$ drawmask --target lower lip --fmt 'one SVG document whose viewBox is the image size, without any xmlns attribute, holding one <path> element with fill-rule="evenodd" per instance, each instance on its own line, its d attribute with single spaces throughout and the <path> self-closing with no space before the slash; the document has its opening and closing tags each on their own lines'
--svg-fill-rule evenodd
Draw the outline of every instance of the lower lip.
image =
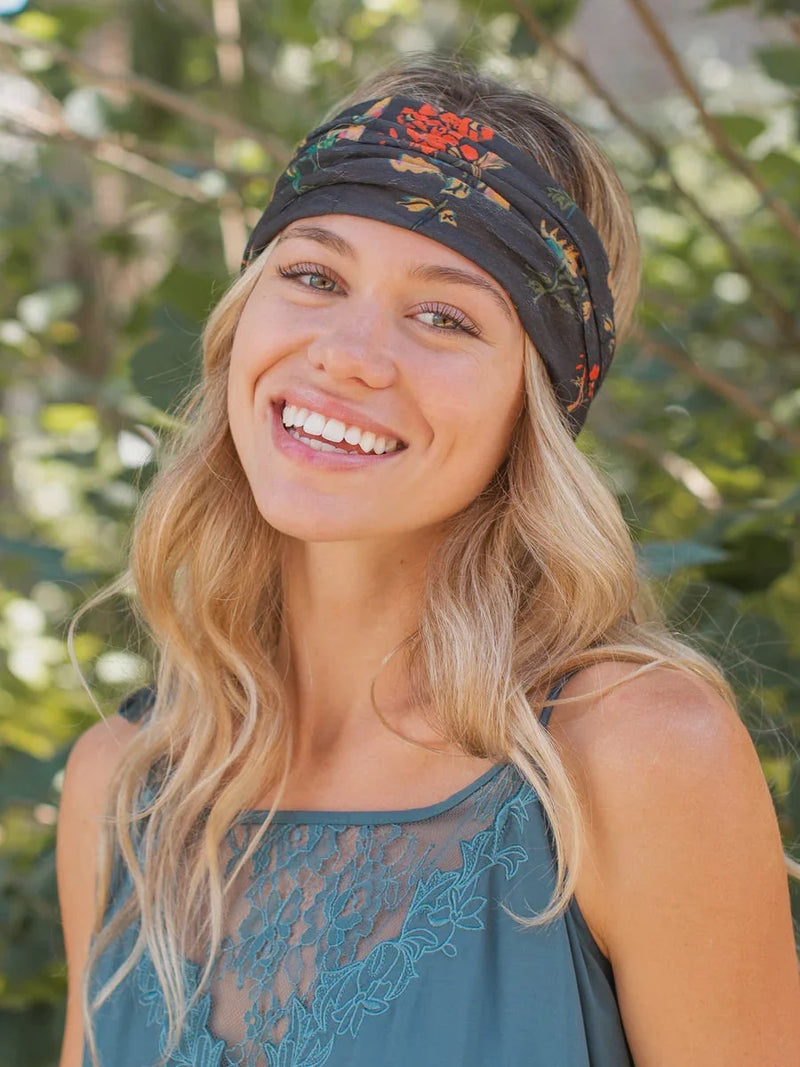
<svg viewBox="0 0 800 1067">
<path fill-rule="evenodd" d="M 396 458 L 405 449 L 400 449 L 380 455 L 373 453 L 350 453 L 317 451 L 291 435 L 282 422 L 282 405 L 271 405 L 272 419 L 272 438 L 276 449 L 289 458 L 317 468 L 329 471 L 359 469 Z"/>
</svg>

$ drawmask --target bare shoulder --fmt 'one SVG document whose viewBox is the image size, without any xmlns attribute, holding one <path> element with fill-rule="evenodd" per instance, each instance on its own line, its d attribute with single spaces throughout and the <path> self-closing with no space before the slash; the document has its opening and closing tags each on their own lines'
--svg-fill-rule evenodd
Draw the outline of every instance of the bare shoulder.
<svg viewBox="0 0 800 1067">
<path fill-rule="evenodd" d="M 637 1067 L 703 1064 L 790 1066 L 800 1054 L 800 993 L 786 873 L 776 816 L 755 748 L 737 712 L 709 684 L 687 672 L 659 667 L 629 679 L 601 697 L 591 692 L 632 674 L 634 665 L 609 662 L 579 673 L 562 694 L 575 700 L 554 709 L 550 730 L 581 799 L 586 817 L 587 851 L 579 872 L 577 900 L 598 943 L 612 963 L 623 1018 Z"/>
<path fill-rule="evenodd" d="M 98 814 L 103 809 L 111 780 L 131 740 L 138 733 L 139 725 L 128 721 L 118 714 L 114 714 L 89 727 L 74 743 L 66 764 L 62 801 L 76 801 L 82 806 L 86 805 Z"/>
<path fill-rule="evenodd" d="M 95 724 L 80 736 L 74 745 L 67 762 L 59 812 L 57 843 L 57 871 L 58 891 L 68 968 L 67 1013 L 60 1067 L 78 1067 L 82 1060 L 83 1039 L 80 1002 L 80 980 L 85 966 L 94 920 L 95 884 L 101 823 L 106 808 L 110 783 L 138 727 L 116 714 Z"/>
<path fill-rule="evenodd" d="M 703 766 L 708 758 L 729 756 L 757 762 L 754 747 L 736 709 L 723 699 L 709 683 L 689 673 L 660 666 L 637 675 L 638 666 L 632 663 L 606 662 L 580 672 L 570 680 L 561 695 L 571 701 L 555 709 L 550 728 L 556 739 L 567 747 L 566 755 L 582 763 L 587 771 L 594 775 L 616 770 L 623 762 L 629 771 L 621 785 L 635 785 L 635 767 L 644 773 L 657 773 L 659 768 L 677 780 Z M 595 691 L 610 685 L 617 687 L 602 695 L 593 695 Z M 689 762 L 675 763 L 678 756 L 686 756 Z"/>
</svg>

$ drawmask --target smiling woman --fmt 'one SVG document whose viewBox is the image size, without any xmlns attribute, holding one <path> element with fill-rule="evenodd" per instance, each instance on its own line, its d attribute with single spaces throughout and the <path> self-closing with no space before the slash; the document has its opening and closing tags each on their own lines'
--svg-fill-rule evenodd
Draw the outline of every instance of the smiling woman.
<svg viewBox="0 0 800 1067">
<path fill-rule="evenodd" d="M 71 980 L 62 1066 L 407 1067 L 513 1065 L 540 1067 L 795 1067 L 800 1049 L 800 991 L 780 836 L 758 760 L 719 670 L 663 627 L 639 583 L 631 540 L 614 497 L 574 443 L 635 305 L 639 267 L 631 208 L 609 163 L 582 132 L 544 100 L 436 58 L 384 73 L 341 104 L 295 151 L 248 243 L 241 271 L 205 327 L 203 378 L 136 517 L 129 571 L 111 591 L 134 579 L 139 610 L 157 649 L 156 684 L 131 695 L 113 721 L 91 728 L 76 745 L 67 770 L 59 832 L 59 883 Z"/>
<path fill-rule="evenodd" d="M 484 490 L 509 450 L 512 430 L 521 412 L 524 380 L 523 330 L 495 282 L 462 256 L 428 237 L 371 219 L 339 215 L 319 217 L 315 227 L 292 223 L 270 252 L 241 314 L 231 348 L 228 379 L 228 409 L 231 434 L 258 509 L 270 526 L 302 541 L 341 542 L 404 535 L 407 555 L 416 558 L 415 540 L 427 545 L 436 528 L 469 505 Z M 285 405 L 291 405 L 293 427 L 303 412 L 302 434 L 286 432 Z M 348 451 L 333 447 L 348 431 L 361 445 Z"/>
</svg>

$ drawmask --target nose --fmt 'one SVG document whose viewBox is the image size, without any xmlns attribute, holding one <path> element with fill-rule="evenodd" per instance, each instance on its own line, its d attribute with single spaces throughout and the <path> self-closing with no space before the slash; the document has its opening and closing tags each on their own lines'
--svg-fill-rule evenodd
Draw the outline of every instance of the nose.
<svg viewBox="0 0 800 1067">
<path fill-rule="evenodd" d="M 373 308 L 356 314 L 351 300 L 347 309 L 342 308 L 340 315 L 328 319 L 307 347 L 307 357 L 312 365 L 337 380 L 355 379 L 373 388 L 385 388 L 395 383 L 397 368 L 389 348 L 387 321 L 379 309 Z"/>
</svg>

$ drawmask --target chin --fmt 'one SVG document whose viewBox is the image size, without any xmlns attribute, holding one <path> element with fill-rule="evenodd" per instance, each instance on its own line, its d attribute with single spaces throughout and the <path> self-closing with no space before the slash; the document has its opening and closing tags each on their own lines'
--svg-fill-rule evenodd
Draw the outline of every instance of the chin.
<svg viewBox="0 0 800 1067">
<path fill-rule="evenodd" d="M 391 535 L 392 531 L 386 530 L 382 523 L 369 521 L 365 516 L 356 517 L 351 513 L 345 515 L 341 514 L 341 503 L 330 501 L 328 507 L 311 507 L 307 501 L 301 504 L 296 500 L 281 506 L 273 493 L 268 502 L 256 498 L 256 504 L 260 513 L 268 524 L 279 533 L 289 538 L 310 543 L 319 543 L 368 540 L 371 536 Z"/>
</svg>

